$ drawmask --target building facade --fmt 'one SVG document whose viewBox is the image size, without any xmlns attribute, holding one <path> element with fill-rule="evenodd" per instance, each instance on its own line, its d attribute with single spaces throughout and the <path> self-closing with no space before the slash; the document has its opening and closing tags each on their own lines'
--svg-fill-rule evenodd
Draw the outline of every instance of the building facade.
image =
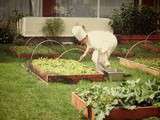
<svg viewBox="0 0 160 120">
<path fill-rule="evenodd" d="M 0 17 L 2 18 L 6 18 L 11 15 L 12 15 L 12 11 L 17 10 L 23 13 L 24 15 L 29 16 L 49 17 L 52 16 L 71 17 L 107 17 L 111 16 L 113 10 L 116 9 L 120 8 L 121 4 L 124 2 L 129 2 L 133 4 L 134 5 L 143 5 L 152 6 L 158 11 L 156 12 L 160 12 L 160 0 L 0 0 Z"/>
</svg>

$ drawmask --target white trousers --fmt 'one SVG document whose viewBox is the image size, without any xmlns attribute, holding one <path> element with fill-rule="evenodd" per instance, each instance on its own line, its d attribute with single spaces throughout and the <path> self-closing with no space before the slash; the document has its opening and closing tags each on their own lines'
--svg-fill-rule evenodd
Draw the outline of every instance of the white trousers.
<svg viewBox="0 0 160 120">
<path fill-rule="evenodd" d="M 92 61 L 95 63 L 97 72 L 102 73 L 103 73 L 103 72 L 105 68 L 110 66 L 110 64 L 109 60 L 108 60 L 110 56 L 110 52 L 106 51 L 107 52 L 103 52 L 96 50 L 95 49 L 92 55 Z"/>
</svg>

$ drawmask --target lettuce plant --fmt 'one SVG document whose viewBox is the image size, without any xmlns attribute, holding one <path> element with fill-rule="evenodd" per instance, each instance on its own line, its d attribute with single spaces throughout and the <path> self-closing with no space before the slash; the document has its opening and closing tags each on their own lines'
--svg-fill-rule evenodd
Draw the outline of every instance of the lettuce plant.
<svg viewBox="0 0 160 120">
<path fill-rule="evenodd" d="M 125 81 L 121 83 L 117 86 L 113 86 L 115 87 L 99 84 L 98 86 L 97 84 L 90 87 L 84 88 L 78 88 L 75 93 L 79 95 L 85 102 L 86 100 L 87 105 L 92 107 L 93 109 L 97 120 L 103 120 L 104 117 L 110 113 L 112 109 L 117 108 L 134 109 L 139 106 L 143 107 L 144 106 L 155 106 L 160 107 L 160 81 L 155 80 L 151 80 L 143 81 L 139 79 L 135 80 L 131 80 Z"/>
</svg>

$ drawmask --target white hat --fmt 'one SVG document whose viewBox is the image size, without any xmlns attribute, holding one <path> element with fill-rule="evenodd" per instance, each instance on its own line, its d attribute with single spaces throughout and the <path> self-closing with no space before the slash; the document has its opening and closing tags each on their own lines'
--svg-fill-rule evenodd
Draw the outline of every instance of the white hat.
<svg viewBox="0 0 160 120">
<path fill-rule="evenodd" d="M 73 26 L 72 30 L 72 34 L 80 41 L 84 39 L 87 35 L 87 34 L 82 27 L 83 26 Z"/>
</svg>

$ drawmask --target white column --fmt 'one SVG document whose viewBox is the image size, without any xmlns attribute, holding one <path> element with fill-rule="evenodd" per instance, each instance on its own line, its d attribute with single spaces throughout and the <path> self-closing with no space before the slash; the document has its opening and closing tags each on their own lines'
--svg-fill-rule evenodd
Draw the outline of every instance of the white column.
<svg viewBox="0 0 160 120">
<path fill-rule="evenodd" d="M 97 18 L 100 18 L 100 0 L 97 0 Z"/>
</svg>

